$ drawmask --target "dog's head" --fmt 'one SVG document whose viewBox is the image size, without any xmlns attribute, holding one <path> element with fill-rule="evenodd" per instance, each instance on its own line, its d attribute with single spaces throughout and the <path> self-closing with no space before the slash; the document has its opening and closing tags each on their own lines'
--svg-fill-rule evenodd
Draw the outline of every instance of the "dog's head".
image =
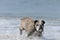
<svg viewBox="0 0 60 40">
<path fill-rule="evenodd" d="M 44 27 L 45 21 L 43 20 L 35 20 L 34 23 L 35 23 L 35 27 L 37 32 L 42 32 Z"/>
</svg>

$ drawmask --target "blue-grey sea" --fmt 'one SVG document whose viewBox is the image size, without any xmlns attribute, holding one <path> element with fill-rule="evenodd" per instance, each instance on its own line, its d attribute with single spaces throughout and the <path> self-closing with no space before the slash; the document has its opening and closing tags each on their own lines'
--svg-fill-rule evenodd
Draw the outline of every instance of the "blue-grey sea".
<svg viewBox="0 0 60 40">
<path fill-rule="evenodd" d="M 24 30 L 22 35 L 20 35 L 19 27 L 20 25 L 20 19 L 23 17 L 0 17 L 0 40 L 60 40 L 60 19 L 58 18 L 39 18 L 45 20 L 46 23 L 45 24 L 43 33 L 41 37 L 38 37 L 33 35 L 29 38 L 30 37 L 27 38 L 26 34 L 27 35 L 25 31 Z M 38 19 L 37 17 L 33 17 L 31 18 Z"/>
</svg>

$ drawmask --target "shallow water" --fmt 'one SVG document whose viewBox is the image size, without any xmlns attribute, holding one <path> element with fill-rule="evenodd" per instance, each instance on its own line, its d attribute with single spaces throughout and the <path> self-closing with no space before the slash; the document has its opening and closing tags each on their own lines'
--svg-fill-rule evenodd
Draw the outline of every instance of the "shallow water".
<svg viewBox="0 0 60 40">
<path fill-rule="evenodd" d="M 19 33 L 19 28 L 18 28 L 20 24 L 20 19 L 18 18 L 0 18 L 0 40 L 60 40 L 60 21 L 58 20 L 52 20 L 54 21 L 50 20 L 48 20 L 46 21 L 45 19 L 46 23 L 44 29 L 44 31 L 41 37 L 33 36 L 32 36 L 28 38 L 27 39 L 26 34 L 25 30 L 21 36 Z"/>
</svg>

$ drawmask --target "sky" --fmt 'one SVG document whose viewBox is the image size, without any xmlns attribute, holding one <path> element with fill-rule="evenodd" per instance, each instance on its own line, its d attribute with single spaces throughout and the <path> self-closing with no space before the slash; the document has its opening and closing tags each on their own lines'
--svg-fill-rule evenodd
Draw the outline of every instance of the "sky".
<svg viewBox="0 0 60 40">
<path fill-rule="evenodd" d="M 0 0 L 0 16 L 36 16 L 49 17 L 60 17 L 60 0 Z"/>
</svg>

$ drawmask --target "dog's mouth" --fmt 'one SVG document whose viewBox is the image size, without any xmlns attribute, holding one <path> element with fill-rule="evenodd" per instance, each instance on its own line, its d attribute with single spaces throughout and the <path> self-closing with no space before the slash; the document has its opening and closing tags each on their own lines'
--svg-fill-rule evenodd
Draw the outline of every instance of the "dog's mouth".
<svg viewBox="0 0 60 40">
<path fill-rule="evenodd" d="M 36 32 L 40 33 L 44 30 L 41 29 Z"/>
<path fill-rule="evenodd" d="M 36 31 L 40 33 L 43 32 L 43 26 L 37 26 L 36 29 Z"/>
</svg>

